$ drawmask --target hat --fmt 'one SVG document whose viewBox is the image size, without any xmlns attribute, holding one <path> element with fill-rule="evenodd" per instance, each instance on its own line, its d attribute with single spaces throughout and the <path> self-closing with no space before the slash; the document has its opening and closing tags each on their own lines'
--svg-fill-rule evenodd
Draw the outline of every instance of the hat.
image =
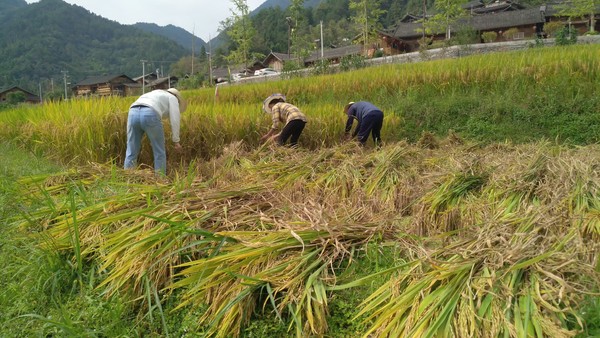
<svg viewBox="0 0 600 338">
<path fill-rule="evenodd" d="M 263 103 L 263 111 L 266 113 L 271 114 L 272 112 L 271 108 L 269 107 L 271 102 L 274 100 L 280 100 L 284 102 L 286 102 L 286 98 L 283 94 L 275 93 L 277 94 L 273 94 L 266 98 Z"/>
<path fill-rule="evenodd" d="M 344 108 L 344 113 L 346 113 L 347 115 L 349 108 L 356 102 L 352 102 L 352 101 L 348 103 Z"/>
<path fill-rule="evenodd" d="M 177 97 L 177 98 L 179 102 L 179 109 L 182 114 L 186 109 L 187 107 L 187 102 L 183 98 L 178 90 L 174 88 L 168 88 L 167 91 Z"/>
</svg>

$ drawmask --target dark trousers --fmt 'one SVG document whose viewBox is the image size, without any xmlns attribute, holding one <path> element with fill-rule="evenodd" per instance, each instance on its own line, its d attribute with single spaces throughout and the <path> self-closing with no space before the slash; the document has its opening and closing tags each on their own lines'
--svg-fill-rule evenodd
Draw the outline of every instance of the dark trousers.
<svg viewBox="0 0 600 338">
<path fill-rule="evenodd" d="M 306 122 L 299 120 L 293 120 L 286 124 L 281 133 L 277 141 L 279 145 L 284 145 L 291 136 L 290 143 L 290 147 L 295 147 L 302 132 L 305 126 Z"/>
<path fill-rule="evenodd" d="M 380 135 L 384 117 L 383 112 L 379 111 L 371 111 L 364 117 L 359 129 L 357 137 L 359 141 L 363 146 L 367 141 L 370 133 L 372 134 L 372 138 L 376 145 L 380 145 L 381 141 L 381 135 Z"/>
</svg>

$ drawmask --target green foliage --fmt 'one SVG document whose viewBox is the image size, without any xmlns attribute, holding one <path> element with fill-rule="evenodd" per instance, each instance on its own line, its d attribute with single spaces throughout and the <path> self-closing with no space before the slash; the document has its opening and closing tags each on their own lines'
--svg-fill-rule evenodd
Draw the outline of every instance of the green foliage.
<svg viewBox="0 0 600 338">
<path fill-rule="evenodd" d="M 386 12 L 381 7 L 381 0 L 350 0 L 349 9 L 353 12 L 352 21 L 357 25 L 357 29 L 361 32 L 360 44 L 369 45 L 377 35 L 379 30 L 381 30 L 382 26 L 380 22 L 380 17 Z"/>
<path fill-rule="evenodd" d="M 318 60 L 314 65 L 312 69 L 312 74 L 317 75 L 328 74 L 330 72 L 331 64 L 328 60 Z"/>
<path fill-rule="evenodd" d="M 581 315 L 585 321 L 588 325 L 585 327 L 585 331 L 578 336 L 583 337 L 596 337 L 600 336 L 600 297 L 590 297 L 584 301 L 581 305 L 579 310 Z"/>
<path fill-rule="evenodd" d="M 345 71 L 351 71 L 349 70 L 364 68 L 366 65 L 364 56 L 360 55 L 349 55 L 341 58 L 339 68 L 340 66 L 340 70 Z"/>
<path fill-rule="evenodd" d="M 469 26 L 461 25 L 458 29 L 453 35 L 450 42 L 451 44 L 460 45 L 465 45 L 470 44 L 479 43 L 480 41 L 478 34 L 479 33 Z"/>
<path fill-rule="evenodd" d="M 503 32 L 503 35 L 506 40 L 513 40 L 514 38 L 515 34 L 519 33 L 519 29 L 514 27 Z"/>
<path fill-rule="evenodd" d="M 282 78 L 287 79 L 296 78 L 304 76 L 304 67 L 301 66 L 298 62 L 292 61 L 286 61 L 288 62 L 284 62 L 283 68 L 281 72 L 281 74 Z"/>
<path fill-rule="evenodd" d="M 544 26 L 544 30 L 548 37 L 555 37 L 556 33 L 560 30 L 565 27 L 565 23 L 558 21 L 550 21 L 552 22 L 545 23 Z"/>
<path fill-rule="evenodd" d="M 236 65 L 240 64 L 247 68 L 251 59 L 251 44 L 256 33 L 255 29 L 250 18 L 250 11 L 246 0 L 231 0 L 231 1 L 235 8 L 231 10 L 232 16 L 221 22 L 221 30 L 227 32 L 233 43 L 233 48 L 229 49 L 229 54 L 226 58 L 230 65 Z"/>
<path fill-rule="evenodd" d="M 577 41 L 577 31 L 575 28 L 566 26 L 556 32 L 556 44 L 560 46 L 568 45 L 572 45 L 576 43 Z"/>
<path fill-rule="evenodd" d="M 441 1 L 436 1 L 434 5 L 436 12 L 432 17 L 425 20 L 420 20 L 423 24 L 423 28 L 428 36 L 444 32 L 446 32 L 446 39 L 449 40 L 452 34 L 451 29 L 461 18 L 466 16 L 467 14 L 462 6 L 467 0 L 445 0 Z"/>
<path fill-rule="evenodd" d="M 7 94 L 7 103 L 11 105 L 15 105 L 19 103 L 25 102 L 26 98 L 26 97 L 25 93 L 18 91 L 20 92 L 12 92 Z"/>
<path fill-rule="evenodd" d="M 196 74 L 195 76 L 191 76 L 187 78 L 180 79 L 178 82 L 178 88 L 186 90 L 193 89 L 201 88 L 204 85 L 209 85 L 208 80 L 208 79 L 205 74 Z"/>
<path fill-rule="evenodd" d="M 485 43 L 489 43 L 497 41 L 496 40 L 498 35 L 496 32 L 492 31 L 493 32 L 486 32 L 482 33 L 482 38 Z"/>
<path fill-rule="evenodd" d="M 598 4 L 597 0 L 573 0 L 568 2 L 558 4 L 556 7 L 560 16 L 564 16 L 568 17 L 570 21 L 574 19 L 581 18 L 588 18 L 594 23 L 595 19 L 594 18 L 595 14 L 594 13 Z M 590 31 L 594 31 L 594 25 L 592 24 L 590 27 Z"/>
</svg>

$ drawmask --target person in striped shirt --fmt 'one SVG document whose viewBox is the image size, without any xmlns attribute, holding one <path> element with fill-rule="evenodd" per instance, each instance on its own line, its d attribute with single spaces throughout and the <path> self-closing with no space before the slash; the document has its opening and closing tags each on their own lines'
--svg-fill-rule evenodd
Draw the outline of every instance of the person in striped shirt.
<svg viewBox="0 0 600 338">
<path fill-rule="evenodd" d="M 268 133 L 261 137 L 261 142 L 264 142 L 270 139 L 272 139 L 280 145 L 284 145 L 290 138 L 290 147 L 296 147 L 300 136 L 305 126 L 307 119 L 305 115 L 295 106 L 286 102 L 286 97 L 281 94 L 273 94 L 263 101 L 263 111 L 266 113 L 271 114 L 272 120 L 272 126 Z M 276 135 L 280 124 L 284 124 L 282 131 Z"/>
</svg>

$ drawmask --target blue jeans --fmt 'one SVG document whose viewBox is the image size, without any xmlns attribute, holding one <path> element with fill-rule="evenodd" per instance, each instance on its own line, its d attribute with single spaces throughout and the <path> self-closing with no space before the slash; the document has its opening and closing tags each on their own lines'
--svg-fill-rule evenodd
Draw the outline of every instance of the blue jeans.
<svg viewBox="0 0 600 338">
<path fill-rule="evenodd" d="M 125 169 L 133 168 L 137 166 L 137 161 L 141 148 L 142 137 L 145 132 L 152 146 L 155 172 L 165 174 L 166 172 L 166 155 L 164 130 L 160 116 L 155 111 L 148 107 L 140 106 L 136 106 L 129 109 L 127 128 L 127 145 L 126 156 L 124 164 Z"/>
</svg>

